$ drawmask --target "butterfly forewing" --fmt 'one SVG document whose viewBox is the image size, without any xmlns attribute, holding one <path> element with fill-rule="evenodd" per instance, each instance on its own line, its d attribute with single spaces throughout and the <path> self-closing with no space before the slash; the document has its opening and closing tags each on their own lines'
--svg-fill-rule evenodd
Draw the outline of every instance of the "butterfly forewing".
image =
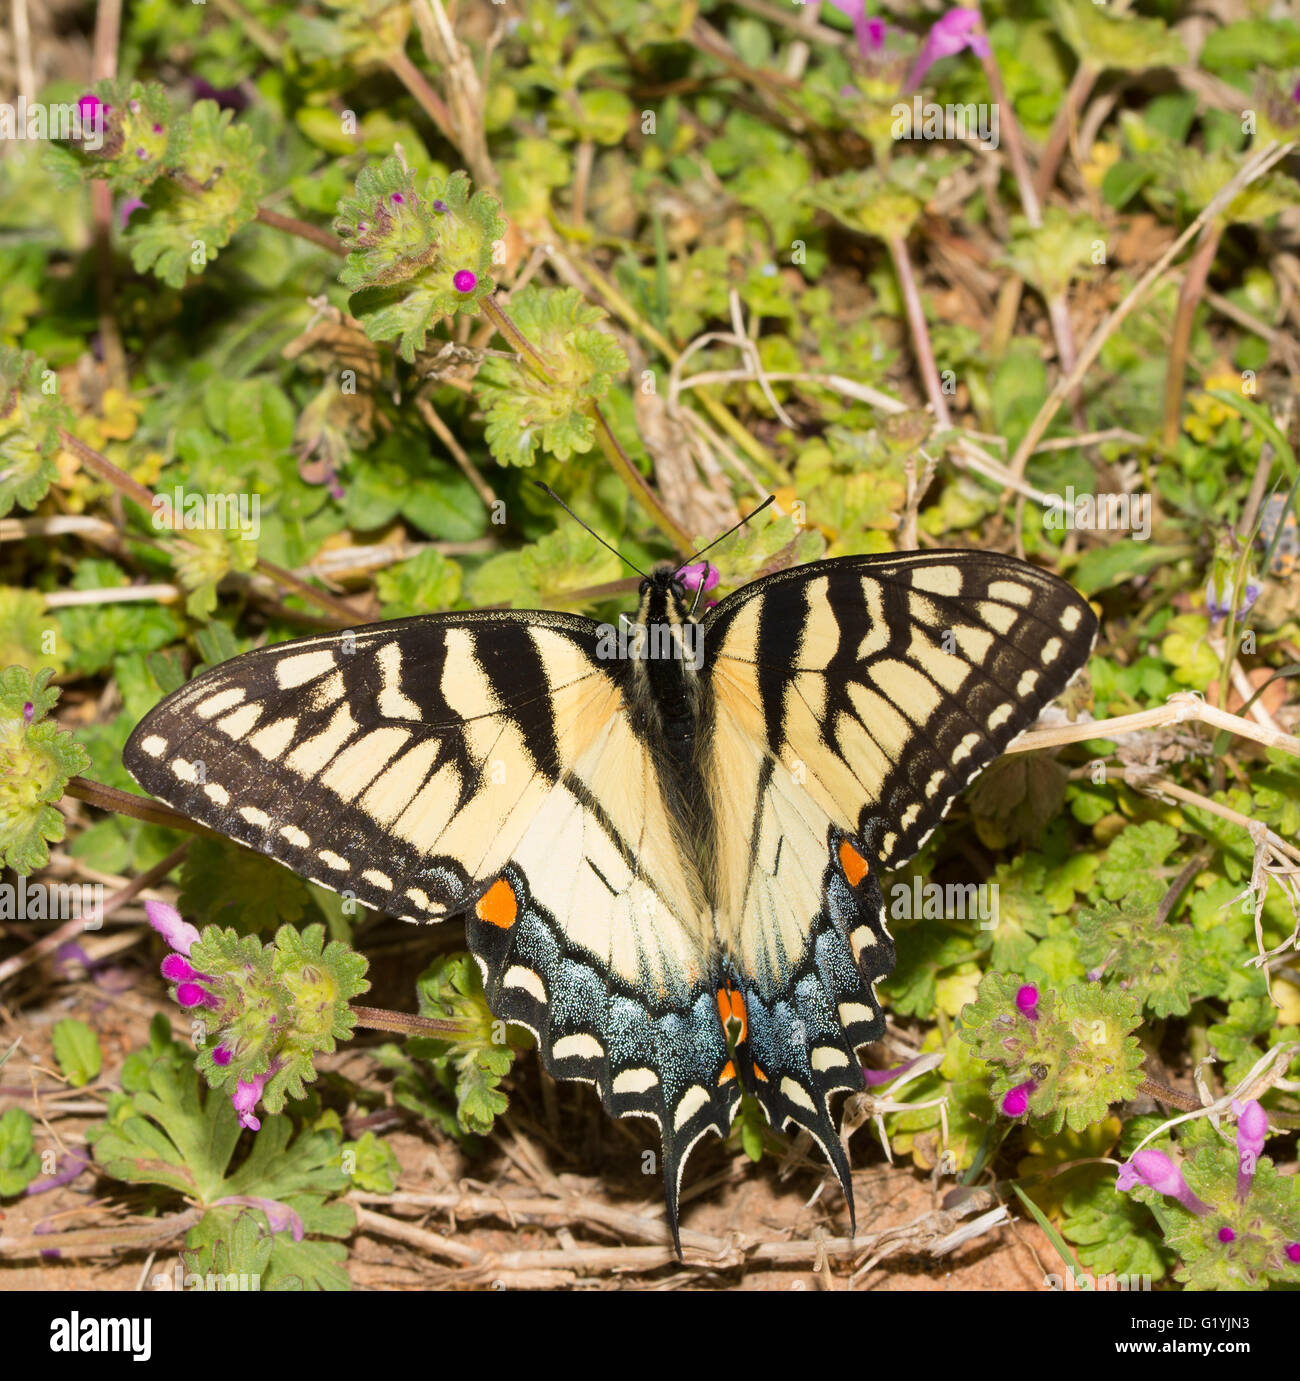
<svg viewBox="0 0 1300 1381">
<path fill-rule="evenodd" d="M 861 837 L 882 867 L 898 867 L 915 854 L 968 782 L 1026 728 L 1081 668 L 1096 636 L 1096 619 L 1086 602 L 1061 580 L 1013 558 L 981 552 L 941 551 L 910 555 L 845 558 L 773 575 L 744 588 L 705 618 L 710 665 L 716 681 L 726 677 L 750 695 L 767 749 L 802 781 L 833 818 Z"/>
</svg>

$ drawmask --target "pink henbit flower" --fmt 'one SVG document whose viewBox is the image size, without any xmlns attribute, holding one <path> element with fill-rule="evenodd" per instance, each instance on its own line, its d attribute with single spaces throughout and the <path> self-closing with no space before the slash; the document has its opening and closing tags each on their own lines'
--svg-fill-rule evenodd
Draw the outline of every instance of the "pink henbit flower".
<svg viewBox="0 0 1300 1381">
<path fill-rule="evenodd" d="M 179 912 L 167 903 L 150 900 L 145 903 L 146 914 L 151 926 L 161 934 L 171 949 L 184 956 L 188 956 L 192 947 L 199 939 L 199 932 L 194 926 L 184 921 Z"/>
<path fill-rule="evenodd" d="M 1231 1104 L 1231 1111 L 1238 1116 L 1237 1141 L 1239 1164 L 1237 1180 L 1237 1198 L 1244 1202 L 1248 1197 L 1260 1154 L 1262 1153 L 1268 1130 L 1267 1116 L 1259 1102 L 1253 1099 L 1246 1101 L 1234 1100 Z"/>
<path fill-rule="evenodd" d="M 478 281 L 477 276 L 472 270 L 462 269 L 455 274 L 452 281 L 457 292 L 467 294 L 473 291 Z"/>
<path fill-rule="evenodd" d="M 260 1100 L 266 1080 L 270 1076 L 270 1071 L 254 1077 L 251 1081 L 240 1080 L 231 1098 L 241 1126 L 255 1131 L 260 1129 L 260 1121 L 255 1114 L 256 1103 Z"/>
<path fill-rule="evenodd" d="M 80 97 L 77 103 L 79 114 L 83 120 L 93 120 L 102 107 L 106 110 L 100 98 L 93 94 L 87 93 Z"/>
<path fill-rule="evenodd" d="M 720 582 L 720 572 L 708 562 L 703 561 L 682 566 L 675 573 L 675 578 L 688 590 L 694 591 L 702 589 L 706 592 L 716 587 Z"/>
<path fill-rule="evenodd" d="M 1025 984 L 1018 989 L 1015 1000 L 1016 1006 L 1020 1013 L 1032 1022 L 1036 1022 L 1038 1018 L 1037 1006 L 1039 999 L 1038 989 L 1033 984 Z"/>
<path fill-rule="evenodd" d="M 1289 1262 L 1293 1264 L 1300 1264 L 1300 1242 L 1295 1242 L 1288 1244 L 1284 1252 Z"/>
<path fill-rule="evenodd" d="M 35 713 L 35 707 L 33 702 L 29 701 L 24 703 L 23 712 L 23 721 L 25 726 L 31 725 L 34 719 Z"/>
<path fill-rule="evenodd" d="M 1128 1191 L 1140 1184 L 1156 1189 L 1159 1193 L 1176 1199 L 1189 1211 L 1199 1216 L 1209 1212 L 1208 1206 L 1196 1196 L 1186 1184 L 1180 1171 L 1171 1159 L 1162 1152 L 1154 1150 L 1139 1151 L 1120 1171 L 1116 1186 L 1119 1191 Z"/>
<path fill-rule="evenodd" d="M 131 197 L 124 200 L 119 209 L 119 223 L 122 228 L 126 227 L 132 214 L 136 211 L 147 207 L 147 203 L 139 197 Z"/>
<path fill-rule="evenodd" d="M 969 48 L 979 58 L 989 57 L 990 49 L 987 38 L 976 30 L 982 19 L 977 9 L 957 8 L 949 11 L 933 25 L 911 71 L 904 89 L 910 92 L 918 86 L 931 66 L 939 60 L 956 55 Z"/>
<path fill-rule="evenodd" d="M 875 17 L 868 18 L 865 12 L 865 0 L 831 0 L 832 5 L 852 22 L 859 52 L 865 58 L 878 53 L 883 49 L 886 37 L 887 26 L 882 19 Z"/>
<path fill-rule="evenodd" d="M 1036 1081 L 1030 1080 L 1011 1089 L 1004 1096 L 1001 1103 L 1001 1109 L 1004 1114 L 1010 1117 L 1020 1117 L 1026 1113 L 1030 1097 L 1036 1089 Z"/>
</svg>

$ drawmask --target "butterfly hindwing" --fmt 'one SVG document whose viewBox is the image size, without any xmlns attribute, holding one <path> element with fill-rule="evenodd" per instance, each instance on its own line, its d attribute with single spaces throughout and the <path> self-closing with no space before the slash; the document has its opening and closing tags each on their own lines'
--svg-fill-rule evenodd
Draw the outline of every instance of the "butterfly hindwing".
<svg viewBox="0 0 1300 1381">
<path fill-rule="evenodd" d="M 894 963 L 877 869 L 897 866 L 915 853 L 969 780 L 1029 724 L 1084 663 L 1097 626 L 1089 606 L 1062 582 L 1016 560 L 971 551 L 838 559 L 780 573 L 746 586 L 706 616 L 706 663 L 713 693 L 703 760 L 713 799 L 719 931 L 746 1014 L 745 1082 L 775 1126 L 793 1122 L 813 1134 L 836 1169 L 852 1209 L 847 1163 L 827 1107 L 832 1093 L 863 1086 L 855 1048 L 882 1035 L 884 1020 L 873 986 Z"/>
</svg>

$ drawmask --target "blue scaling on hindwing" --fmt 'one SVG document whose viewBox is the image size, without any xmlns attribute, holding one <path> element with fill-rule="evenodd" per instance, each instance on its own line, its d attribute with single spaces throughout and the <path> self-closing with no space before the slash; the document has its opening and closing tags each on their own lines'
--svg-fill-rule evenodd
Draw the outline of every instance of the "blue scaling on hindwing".
<svg viewBox="0 0 1300 1381">
<path fill-rule="evenodd" d="M 681 1173 L 691 1148 L 708 1130 L 726 1136 L 739 1101 L 739 1087 L 730 1069 L 727 1045 L 716 1005 L 714 975 L 706 974 L 692 986 L 683 975 L 675 990 L 660 994 L 647 973 L 634 985 L 623 982 L 578 945 L 570 943 L 555 918 L 531 897 L 525 877 L 509 865 L 466 918 L 467 942 L 481 968 L 488 1005 L 497 1018 L 526 1026 L 537 1038 L 544 1066 L 556 1079 L 592 1082 L 611 1115 L 654 1117 L 661 1129 L 664 1180 L 670 1227 L 677 1242 L 677 1209 Z"/>
<path fill-rule="evenodd" d="M 872 985 L 894 966 L 893 945 L 884 931 L 882 897 L 878 883 L 850 838 L 851 856 L 864 870 L 856 882 L 847 880 L 838 862 L 845 837 L 832 829 L 828 841 L 829 864 L 823 877 L 823 907 L 811 926 L 803 954 L 787 957 L 785 973 L 753 975 L 731 970 L 730 978 L 743 995 L 747 1020 L 745 1040 L 737 1049 L 737 1062 L 746 1090 L 756 1097 L 770 1122 L 778 1128 L 793 1124 L 810 1132 L 834 1167 L 853 1216 L 853 1200 L 848 1162 L 830 1112 L 829 1100 L 836 1092 L 862 1089 L 864 1080 L 855 1049 L 880 1037 L 885 1019 Z"/>
</svg>

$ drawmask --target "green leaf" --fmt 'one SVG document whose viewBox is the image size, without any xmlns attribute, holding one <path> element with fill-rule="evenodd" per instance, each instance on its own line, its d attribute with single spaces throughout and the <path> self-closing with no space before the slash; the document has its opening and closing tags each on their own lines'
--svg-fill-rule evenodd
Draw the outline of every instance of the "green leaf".
<svg viewBox="0 0 1300 1381">
<path fill-rule="evenodd" d="M 352 1173 L 354 1187 L 369 1193 L 392 1194 L 402 1171 L 397 1156 L 389 1144 L 368 1131 L 358 1141 L 345 1143 L 342 1149 L 345 1159 L 350 1155 L 355 1166 Z"/>
<path fill-rule="evenodd" d="M 16 505 L 30 509 L 35 507 L 48 491 L 57 474 L 54 458 L 60 448 L 59 427 L 72 425 L 72 413 L 57 397 L 57 376 L 34 354 L 0 346 L 0 517 L 4 517 Z"/>
<path fill-rule="evenodd" d="M 1088 550 L 1083 554 L 1074 570 L 1072 582 L 1082 595 L 1088 597 L 1164 566 L 1187 555 L 1188 548 L 1127 540 L 1117 540 Z"/>
<path fill-rule="evenodd" d="M 196 102 L 189 117 L 189 140 L 181 161 L 179 174 L 158 180 L 150 187 L 146 210 L 132 215 L 123 237 L 138 272 L 151 271 L 173 288 L 183 288 L 191 272 L 200 274 L 239 229 L 254 218 L 263 184 L 257 166 L 265 151 L 254 144 L 251 128 L 232 125 L 232 114 L 209 99 Z"/>
<path fill-rule="evenodd" d="M 1144 18 L 1132 13 L 1115 14 L 1089 0 L 1056 0 L 1053 11 L 1060 33 L 1082 61 L 1100 70 L 1115 69 L 1135 71 L 1158 66 L 1179 66 L 1187 62 L 1187 54 L 1181 39 L 1168 31 L 1163 21 L 1156 18 Z"/>
<path fill-rule="evenodd" d="M 282 923 L 298 923 L 311 907 L 307 883 L 286 868 L 262 856 L 226 840 L 204 837 L 193 840 L 181 869 L 179 909 L 201 928 L 208 925 L 232 926 L 242 934 L 268 931 Z"/>
<path fill-rule="evenodd" d="M 380 573 L 375 583 L 382 603 L 380 615 L 384 620 L 451 608 L 459 597 L 463 575 L 459 565 L 431 547 L 410 560 Z"/>
<path fill-rule="evenodd" d="M 562 461 L 592 448 L 596 429 L 588 405 L 605 397 L 615 376 L 627 370 L 627 357 L 612 336 L 594 325 L 605 317 L 603 310 L 586 302 L 575 288 L 545 289 L 529 286 L 511 299 L 510 312 L 518 329 L 533 345 L 551 374 L 550 380 L 518 363 L 489 359 L 479 373 L 479 391 L 488 408 L 486 438 L 494 456 L 503 464 L 532 466 L 539 447 Z"/>
<path fill-rule="evenodd" d="M 493 290 L 493 246 L 507 231 L 495 197 L 481 189 L 470 196 L 468 175 L 458 170 L 444 181 L 431 177 L 421 193 L 414 174 L 395 155 L 377 167 L 365 167 L 358 176 L 355 193 L 340 202 L 334 228 L 349 251 L 339 282 L 359 294 L 353 310 L 372 340 L 399 338 L 399 355 L 410 362 L 424 346 L 428 333 L 441 318 L 459 313 L 477 314 L 482 299 Z M 466 270 L 474 276 L 474 286 L 466 292 L 457 288 L 452 279 Z"/>
<path fill-rule="evenodd" d="M 34 1149 L 32 1118 L 25 1111 L 17 1107 L 11 1107 L 0 1115 L 0 1198 L 21 1194 L 40 1172 L 40 1160 Z"/>
<path fill-rule="evenodd" d="M 62 840 L 66 829 L 63 817 L 55 806 L 71 777 L 85 771 L 90 762 L 87 752 L 53 721 L 45 718 L 57 698 L 57 692 L 47 689 L 52 671 L 45 669 L 33 676 L 21 667 L 9 667 L 0 672 L 0 864 L 25 875 L 47 865 L 49 858 L 47 842 Z"/>
<path fill-rule="evenodd" d="M 95 1033 L 85 1022 L 72 1018 L 66 1018 L 53 1025 L 52 1039 L 55 1056 L 65 1076 L 74 1087 L 82 1087 L 96 1078 L 102 1067 L 102 1053 Z"/>
</svg>

